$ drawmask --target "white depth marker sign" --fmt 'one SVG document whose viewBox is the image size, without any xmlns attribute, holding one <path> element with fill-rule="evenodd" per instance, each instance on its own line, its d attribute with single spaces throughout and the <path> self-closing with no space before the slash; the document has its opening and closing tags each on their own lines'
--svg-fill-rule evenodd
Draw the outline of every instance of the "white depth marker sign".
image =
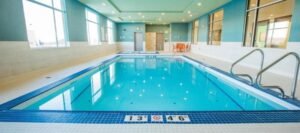
<svg viewBox="0 0 300 133">
<path fill-rule="evenodd" d="M 146 115 L 126 115 L 124 121 L 127 122 L 147 122 L 148 120 L 148 116 Z"/>
<path fill-rule="evenodd" d="M 187 115 L 166 115 L 166 118 L 167 122 L 191 122 L 189 116 Z"/>
</svg>

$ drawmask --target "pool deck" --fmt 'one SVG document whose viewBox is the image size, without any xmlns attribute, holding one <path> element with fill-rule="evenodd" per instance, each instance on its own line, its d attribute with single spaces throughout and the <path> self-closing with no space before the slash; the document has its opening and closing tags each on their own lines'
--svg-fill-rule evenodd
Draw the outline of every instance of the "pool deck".
<svg viewBox="0 0 300 133">
<path fill-rule="evenodd" d="M 116 132 L 158 132 L 168 132 L 172 133 L 183 132 L 187 132 L 191 133 L 196 132 L 255 132 L 299 132 L 300 128 L 300 123 L 273 123 L 251 124 L 81 124 L 59 123 L 60 124 L 52 123 L 26 123 L 4 122 L 0 122 L 0 127 L 1 131 L 6 132 L 65 132 L 111 132 L 109 133 Z M 65 77 L 79 71 L 91 66 L 96 66 L 100 62 L 112 56 L 105 56 L 82 64 L 67 68 L 62 69 L 58 71 L 47 72 L 43 71 L 37 72 L 32 75 L 28 74 L 22 76 L 16 77 L 11 77 L 7 79 L 0 84 L 1 89 L 0 92 L 0 104 L 30 92 L 36 89 L 49 84 Z M 216 67 L 225 71 L 229 71 L 230 63 L 226 62 L 221 62 L 217 60 L 203 56 L 191 54 L 187 53 L 186 55 L 192 58 L 203 62 Z M 270 74 L 266 76 L 274 77 L 268 80 L 273 81 L 275 78 L 277 82 L 279 76 L 274 74 Z M 243 69 L 247 69 L 249 71 L 255 73 L 248 68 L 244 68 L 240 67 L 238 71 L 243 71 Z M 287 81 L 283 78 L 281 82 Z M 28 79 L 27 77 L 33 77 Z M 170 54 L 168 53 L 162 53 L 165 54 Z M 299 92 L 297 94 L 299 97 Z"/>
<path fill-rule="evenodd" d="M 46 132 L 53 133 L 202 133 L 200 132 L 207 133 L 299 133 L 300 125 L 299 123 L 287 123 L 281 124 L 283 123 L 269 124 L 196 124 L 180 124 L 182 125 L 176 124 L 78 124 L 44 123 L 0 123 L 1 132 L 6 133 L 17 133 L 15 132 L 30 133 Z"/>
</svg>

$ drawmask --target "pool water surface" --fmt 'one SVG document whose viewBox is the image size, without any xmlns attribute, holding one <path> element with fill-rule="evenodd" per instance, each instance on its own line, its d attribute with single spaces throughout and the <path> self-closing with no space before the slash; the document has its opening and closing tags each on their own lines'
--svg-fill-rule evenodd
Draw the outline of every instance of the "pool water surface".
<svg viewBox="0 0 300 133">
<path fill-rule="evenodd" d="M 52 89 L 21 104 L 11 109 L 14 110 L 56 110 L 79 111 L 241 111 L 264 110 L 286 110 L 286 108 L 267 99 L 254 94 L 249 93 L 238 87 L 233 84 L 228 84 L 225 80 L 210 73 L 201 65 L 195 65 L 191 63 L 185 58 L 177 56 L 119 56 L 111 61 L 92 70 L 62 85 Z"/>
</svg>

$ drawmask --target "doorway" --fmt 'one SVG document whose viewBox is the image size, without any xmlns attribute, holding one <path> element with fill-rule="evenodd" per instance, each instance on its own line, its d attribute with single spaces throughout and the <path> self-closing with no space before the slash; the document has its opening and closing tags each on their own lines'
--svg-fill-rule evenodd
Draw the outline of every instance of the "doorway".
<svg viewBox="0 0 300 133">
<path fill-rule="evenodd" d="M 157 33 L 156 36 L 156 50 L 159 51 L 163 51 L 164 49 L 164 33 Z"/>
<path fill-rule="evenodd" d="M 134 35 L 134 51 L 143 51 L 143 33 L 141 32 L 135 32 Z"/>
<path fill-rule="evenodd" d="M 164 33 L 151 32 L 147 32 L 146 35 L 146 51 L 163 51 L 164 49 L 164 41 L 165 43 L 164 37 Z"/>
</svg>

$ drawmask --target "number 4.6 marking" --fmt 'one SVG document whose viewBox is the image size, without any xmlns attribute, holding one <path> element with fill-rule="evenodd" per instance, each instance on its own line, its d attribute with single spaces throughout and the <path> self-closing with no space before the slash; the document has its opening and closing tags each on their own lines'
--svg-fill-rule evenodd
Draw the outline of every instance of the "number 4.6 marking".
<svg viewBox="0 0 300 133">
<path fill-rule="evenodd" d="M 190 122 L 190 119 L 188 115 L 166 115 L 166 121 L 169 122 Z"/>
</svg>

